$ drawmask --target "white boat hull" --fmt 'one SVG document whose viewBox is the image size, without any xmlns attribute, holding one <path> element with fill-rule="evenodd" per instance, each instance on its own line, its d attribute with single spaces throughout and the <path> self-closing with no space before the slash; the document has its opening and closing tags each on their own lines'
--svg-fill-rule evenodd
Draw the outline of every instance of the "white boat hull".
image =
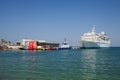
<svg viewBox="0 0 120 80">
<path fill-rule="evenodd" d="M 85 48 L 101 48 L 110 47 L 110 44 L 106 42 L 97 42 L 85 41 L 81 41 L 81 46 Z"/>
</svg>

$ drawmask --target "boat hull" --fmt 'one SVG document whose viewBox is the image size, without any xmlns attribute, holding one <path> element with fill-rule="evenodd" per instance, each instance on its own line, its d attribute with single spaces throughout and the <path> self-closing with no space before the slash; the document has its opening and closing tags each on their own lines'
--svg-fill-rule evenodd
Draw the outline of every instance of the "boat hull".
<svg viewBox="0 0 120 80">
<path fill-rule="evenodd" d="M 110 47 L 110 44 L 105 42 L 97 42 L 85 41 L 81 41 L 81 44 L 82 48 L 105 48 Z"/>
<path fill-rule="evenodd" d="M 67 48 L 58 48 L 58 50 L 69 50 L 73 48 L 71 47 Z"/>
</svg>

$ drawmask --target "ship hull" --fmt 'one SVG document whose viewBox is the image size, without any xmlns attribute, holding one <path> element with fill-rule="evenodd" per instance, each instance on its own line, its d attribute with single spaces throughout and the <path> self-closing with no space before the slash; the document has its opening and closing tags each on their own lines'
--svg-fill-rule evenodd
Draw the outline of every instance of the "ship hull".
<svg viewBox="0 0 120 80">
<path fill-rule="evenodd" d="M 65 48 L 58 48 L 58 50 L 68 50 L 72 49 L 72 47 L 69 47 Z"/>
<path fill-rule="evenodd" d="M 97 42 L 85 41 L 81 41 L 81 44 L 82 48 L 106 48 L 110 47 L 110 44 L 109 43 L 101 42 Z"/>
</svg>

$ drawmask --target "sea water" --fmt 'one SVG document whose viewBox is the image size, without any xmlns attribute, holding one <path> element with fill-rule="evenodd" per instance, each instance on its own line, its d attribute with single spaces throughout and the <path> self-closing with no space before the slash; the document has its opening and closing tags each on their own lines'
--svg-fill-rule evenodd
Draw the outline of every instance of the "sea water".
<svg viewBox="0 0 120 80">
<path fill-rule="evenodd" d="M 120 80 L 120 48 L 109 48 L 105 49 L 87 49 L 69 50 L 62 50 L 44 51 L 29 51 L 25 50 L 19 51 L 21 50 L 15 51 L 0 51 L 0 80 Z"/>
</svg>

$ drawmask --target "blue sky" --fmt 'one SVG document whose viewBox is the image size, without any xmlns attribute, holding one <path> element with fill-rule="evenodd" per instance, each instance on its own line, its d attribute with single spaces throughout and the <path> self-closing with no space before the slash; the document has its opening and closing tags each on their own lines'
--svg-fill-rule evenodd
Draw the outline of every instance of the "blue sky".
<svg viewBox="0 0 120 80">
<path fill-rule="evenodd" d="M 58 42 L 61 43 L 63 42 L 65 37 L 66 37 L 68 42 L 72 45 L 80 45 L 79 42 L 82 35 L 86 32 L 90 32 L 93 24 L 96 25 L 96 32 L 100 33 L 99 32 L 103 31 L 107 33 L 111 40 L 111 46 L 120 46 L 120 35 L 119 37 L 120 31 L 120 0 L 0 0 L 0 38 L 3 38 L 10 41 L 14 42 L 21 39 L 25 38 L 36 39 L 40 39 L 48 41 Z"/>
</svg>

